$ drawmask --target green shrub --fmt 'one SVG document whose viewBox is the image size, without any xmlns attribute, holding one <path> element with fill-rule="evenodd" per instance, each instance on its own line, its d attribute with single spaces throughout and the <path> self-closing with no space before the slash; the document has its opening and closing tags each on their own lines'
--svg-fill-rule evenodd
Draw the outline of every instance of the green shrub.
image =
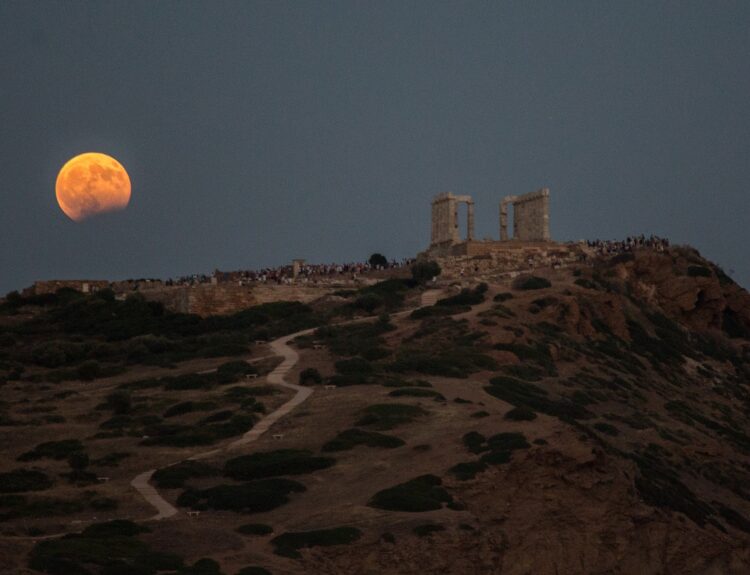
<svg viewBox="0 0 750 575">
<path fill-rule="evenodd" d="M 79 451 L 70 454 L 68 458 L 68 463 L 70 467 L 73 472 L 81 472 L 87 468 L 90 463 L 90 458 L 85 452 Z"/>
<path fill-rule="evenodd" d="M 530 447 L 523 434 L 514 432 L 504 432 L 493 435 L 487 439 L 487 444 L 492 451 L 512 451 L 522 449 L 526 449 Z"/>
<path fill-rule="evenodd" d="M 251 523 L 242 525 L 236 529 L 237 532 L 246 535 L 264 536 L 272 533 L 273 529 L 271 526 L 263 524 L 255 523 Z"/>
<path fill-rule="evenodd" d="M 158 571 L 173 571 L 182 567 L 182 561 L 177 556 L 152 550 L 149 546 L 134 537 L 143 530 L 129 521 L 116 521 L 111 523 L 90 525 L 83 533 L 67 535 L 61 538 L 42 541 L 36 544 L 29 555 L 29 568 L 54 575 L 85 575 L 91 573 L 90 566 L 98 566 L 97 571 L 105 575 L 151 575 Z"/>
<path fill-rule="evenodd" d="M 102 370 L 101 366 L 98 361 L 93 360 L 89 360 L 82 363 L 77 369 L 77 373 L 79 378 L 84 381 L 91 381 L 102 375 Z"/>
<path fill-rule="evenodd" d="M 330 467 L 336 463 L 334 458 L 313 456 L 311 452 L 303 450 L 283 449 L 274 451 L 260 452 L 234 458 L 227 461 L 224 467 L 224 476 L 243 481 L 285 475 L 296 475 L 305 474 Z"/>
<path fill-rule="evenodd" d="M 477 474 L 487 469 L 487 463 L 480 461 L 475 461 L 473 462 L 464 462 L 455 465 L 449 469 L 449 473 L 453 474 L 458 481 L 464 481 L 474 479 Z"/>
<path fill-rule="evenodd" d="M 508 300 L 513 299 L 513 294 L 509 292 L 504 292 L 502 293 L 496 294 L 493 298 L 494 303 L 495 302 L 502 303 Z"/>
<path fill-rule="evenodd" d="M 639 474 L 635 480 L 636 487 L 644 502 L 652 506 L 670 509 L 684 514 L 698 525 L 703 526 L 713 512 L 712 508 L 707 504 L 699 499 L 691 490 L 680 481 L 676 473 L 667 467 L 663 462 L 644 454 L 632 454 L 631 458 L 637 463 Z"/>
<path fill-rule="evenodd" d="M 156 424 L 145 429 L 148 438 L 141 441 L 141 445 L 151 446 L 156 445 L 164 445 L 176 447 L 184 447 L 202 445 L 209 445 L 217 441 L 245 433 L 253 427 L 254 416 L 246 414 L 234 415 L 229 421 L 205 425 L 201 424 L 192 426 L 182 425 L 172 425 Z"/>
<path fill-rule="evenodd" d="M 220 569 L 220 565 L 215 560 L 208 558 L 203 558 L 198 560 L 190 567 L 183 567 L 178 571 L 177 575 L 225 575 Z M 106 575 L 110 574 L 102 574 Z"/>
<path fill-rule="evenodd" d="M 198 402 L 189 401 L 185 401 L 173 405 L 168 408 L 163 414 L 163 418 L 168 418 L 182 415 L 193 412 L 200 408 Z"/>
<path fill-rule="evenodd" d="M 338 528 L 299 532 L 288 532 L 278 536 L 271 540 L 277 554 L 292 557 L 299 557 L 298 550 L 302 548 L 351 544 L 361 538 L 362 534 L 360 530 L 352 527 L 338 527 Z"/>
<path fill-rule="evenodd" d="M 449 493 L 443 488 L 441 479 L 433 475 L 424 475 L 381 491 L 375 494 L 368 504 L 371 507 L 394 511 L 421 512 L 441 509 L 443 504 L 452 502 L 453 500 Z"/>
<path fill-rule="evenodd" d="M 184 391 L 190 390 L 207 389 L 215 385 L 215 374 L 202 374 L 194 373 L 162 378 L 162 382 L 165 390 Z"/>
<path fill-rule="evenodd" d="M 374 302 L 380 300 L 387 310 L 393 310 L 402 304 L 408 290 L 415 286 L 415 281 L 392 278 L 369 286 L 364 287 L 359 290 L 360 298 L 364 298 L 373 295 L 378 299 L 371 300 Z M 354 305 L 356 307 L 356 301 Z"/>
<path fill-rule="evenodd" d="M 366 293 L 356 298 L 352 305 L 355 309 L 360 309 L 368 313 L 372 313 L 378 308 L 383 306 L 385 302 L 382 296 L 376 293 Z"/>
<path fill-rule="evenodd" d="M 39 491 L 48 489 L 53 485 L 53 481 L 44 473 L 40 471 L 23 469 L 18 469 L 8 472 L 0 473 L 0 493 L 16 493 L 30 491 Z"/>
<path fill-rule="evenodd" d="M 424 524 L 414 527 L 413 533 L 419 537 L 426 537 L 433 534 L 439 532 L 447 530 L 443 525 L 439 524 Z"/>
<path fill-rule="evenodd" d="M 334 363 L 337 372 L 344 375 L 357 375 L 368 376 L 372 374 L 374 370 L 372 364 L 368 361 L 360 357 L 353 357 L 353 358 L 341 360 Z"/>
<path fill-rule="evenodd" d="M 497 465 L 509 462 L 513 451 L 530 447 L 523 434 L 506 432 L 497 434 L 487 438 L 475 430 L 464 435 L 462 439 L 464 444 L 469 451 L 476 454 L 484 453 L 479 462 L 470 462 L 460 463 L 452 467 L 449 472 L 453 474 L 460 480 L 473 479 L 476 474 L 486 469 L 487 465 Z"/>
<path fill-rule="evenodd" d="M 487 450 L 489 448 L 483 446 L 486 441 L 486 437 L 480 433 L 475 431 L 467 432 L 462 438 L 462 441 L 465 447 L 471 452 L 477 454 Z"/>
<path fill-rule="evenodd" d="M 238 571 L 236 575 L 272 575 L 272 573 L 266 569 L 262 567 L 258 566 L 248 566 L 243 568 Z"/>
<path fill-rule="evenodd" d="M 351 428 L 341 432 L 333 439 L 323 445 L 322 451 L 327 452 L 348 450 L 360 445 L 364 445 L 369 447 L 394 448 L 404 445 L 404 441 L 399 438 L 375 432 L 367 431 L 355 428 Z"/>
<path fill-rule="evenodd" d="M 453 346 L 448 349 L 402 349 L 398 354 L 395 361 L 388 365 L 387 369 L 396 373 L 415 372 L 430 375 L 461 378 L 466 378 L 469 374 L 482 370 L 492 370 L 497 368 L 497 364 L 494 359 L 469 346 Z"/>
<path fill-rule="evenodd" d="M 592 425 L 596 430 L 607 435 L 614 436 L 619 435 L 619 430 L 614 426 L 610 424 L 603 422 L 599 422 Z"/>
<path fill-rule="evenodd" d="M 429 382 L 422 380 L 406 380 L 399 377 L 387 377 L 381 381 L 381 385 L 385 387 L 396 387 L 394 388 L 410 387 L 431 388 L 432 386 Z"/>
<path fill-rule="evenodd" d="M 234 411 L 230 410 L 220 410 L 209 415 L 205 417 L 198 421 L 198 425 L 205 424 L 221 422 L 229 420 L 235 415 Z"/>
<path fill-rule="evenodd" d="M 390 397 L 426 397 L 444 401 L 445 397 L 440 393 L 430 389 L 418 388 L 400 388 L 392 391 L 387 395 Z"/>
<path fill-rule="evenodd" d="M 124 415 L 130 413 L 132 409 L 132 405 L 131 394 L 125 390 L 117 390 L 107 395 L 105 403 L 106 407 L 112 411 L 116 415 Z"/>
<path fill-rule="evenodd" d="M 356 323 L 348 325 L 323 327 L 315 331 L 315 339 L 325 342 L 334 354 L 342 356 L 359 356 L 363 358 L 377 359 L 391 353 L 383 348 L 385 341 L 381 335 L 396 328 L 387 320 L 379 319 L 378 321 L 365 323 Z"/>
<path fill-rule="evenodd" d="M 272 385 L 256 385 L 258 386 L 244 387 L 233 387 L 225 390 L 226 397 L 235 400 L 243 400 L 249 397 L 265 396 L 278 394 L 282 392 L 276 387 Z"/>
<path fill-rule="evenodd" d="M 598 284 L 593 281 L 586 278 L 578 278 L 573 282 L 577 285 L 586 289 L 590 289 L 594 290 L 598 289 Z"/>
<path fill-rule="evenodd" d="M 503 366 L 502 370 L 509 375 L 521 379 L 528 381 L 537 381 L 541 380 L 544 373 L 541 369 L 529 364 L 521 364 L 517 365 L 511 365 Z"/>
<path fill-rule="evenodd" d="M 307 386 L 310 385 L 318 385 L 322 383 L 322 377 L 318 370 L 314 368 L 306 368 L 300 372 L 299 377 L 299 385 Z"/>
<path fill-rule="evenodd" d="M 545 278 L 534 276 L 523 276 L 516 279 L 513 283 L 513 288 L 519 290 L 537 290 L 551 287 L 551 282 Z"/>
<path fill-rule="evenodd" d="M 750 534 L 750 521 L 746 517 L 735 510 L 727 507 L 719 502 L 713 502 L 722 518 L 731 526 Z"/>
<path fill-rule="evenodd" d="M 219 384 L 227 384 L 236 382 L 240 378 L 246 375 L 257 374 L 258 370 L 253 366 L 244 361 L 239 360 L 225 363 L 218 366 L 216 373 L 216 379 Z"/>
<path fill-rule="evenodd" d="M 104 497 L 99 498 L 95 498 L 90 501 L 89 504 L 92 509 L 98 511 L 112 511 L 118 508 L 118 504 L 117 500 L 110 498 Z"/>
<path fill-rule="evenodd" d="M 482 283 L 473 289 L 464 288 L 457 295 L 438 300 L 435 306 L 443 307 L 462 306 L 471 306 L 479 304 L 484 301 L 484 294 L 487 289 L 487 284 Z"/>
<path fill-rule="evenodd" d="M 515 407 L 507 412 L 504 417 L 505 419 L 513 421 L 530 421 L 535 420 L 537 416 L 535 412 L 530 409 L 526 407 Z"/>
<path fill-rule="evenodd" d="M 199 461 L 187 460 L 167 467 L 156 470 L 152 477 L 157 486 L 162 489 L 169 488 L 178 488 L 183 487 L 187 479 L 218 476 L 219 470 L 205 463 Z"/>
<path fill-rule="evenodd" d="M 28 461 L 46 458 L 58 460 L 62 460 L 66 459 L 72 454 L 76 452 L 83 451 L 84 447 L 80 441 L 76 439 L 65 440 L 46 442 L 38 445 L 31 451 L 25 453 L 18 457 L 18 461 Z"/>
<path fill-rule="evenodd" d="M 415 309 L 409 316 L 411 319 L 422 319 L 430 317 L 444 317 L 467 312 L 471 310 L 470 306 L 455 305 L 445 306 L 428 306 Z"/>
<path fill-rule="evenodd" d="M 437 262 L 431 261 L 422 261 L 414 264 L 411 268 L 412 279 L 421 284 L 427 283 L 435 277 L 439 276 L 442 270 Z"/>
<path fill-rule="evenodd" d="M 390 403 L 392 404 L 376 404 L 366 407 L 363 411 L 362 417 L 357 421 L 356 425 L 361 426 L 371 426 L 381 430 L 388 430 L 403 424 L 408 423 L 419 417 L 426 415 L 428 412 L 418 406 L 406 404 Z"/>
<path fill-rule="evenodd" d="M 229 510 L 246 513 L 257 513 L 269 511 L 287 503 L 291 493 L 305 492 L 305 487 L 298 482 L 283 478 L 272 478 L 238 484 L 227 484 L 219 485 L 202 490 L 187 489 L 177 499 L 177 505 L 201 509 Z"/>
<path fill-rule="evenodd" d="M 510 451 L 491 451 L 493 452 L 486 453 L 480 458 L 480 462 L 489 465 L 500 465 L 505 464 L 510 462 L 512 454 Z"/>
<path fill-rule="evenodd" d="M 482 410 L 481 410 L 471 414 L 472 419 L 473 418 L 478 418 L 476 419 L 487 417 L 491 415 L 486 411 Z"/>
<path fill-rule="evenodd" d="M 690 277 L 712 277 L 712 272 L 708 267 L 696 265 L 690 265 L 687 270 L 687 275 Z"/>
<path fill-rule="evenodd" d="M 53 368 L 62 366 L 76 359 L 75 357 L 70 357 L 66 351 L 71 349 L 67 346 L 67 342 L 52 341 L 40 344 L 33 348 L 31 352 L 31 360 L 36 364 L 44 367 Z"/>
<path fill-rule="evenodd" d="M 113 520 L 108 522 L 93 524 L 85 528 L 81 535 L 85 537 L 95 538 L 99 539 L 103 538 L 118 537 L 132 537 L 142 533 L 146 533 L 151 532 L 149 528 L 137 524 L 128 520 Z"/>
<path fill-rule="evenodd" d="M 535 385 L 512 378 L 503 376 L 499 376 L 490 380 L 491 385 L 485 388 L 486 392 L 517 407 L 523 407 L 557 417 L 565 421 L 590 418 L 592 414 L 584 407 L 565 399 L 557 401 L 550 398 L 545 390 Z"/>
<path fill-rule="evenodd" d="M 114 452 L 103 456 L 100 458 L 92 461 L 91 464 L 95 466 L 106 467 L 117 467 L 120 461 L 126 458 L 131 456 L 133 454 L 126 452 Z"/>
</svg>

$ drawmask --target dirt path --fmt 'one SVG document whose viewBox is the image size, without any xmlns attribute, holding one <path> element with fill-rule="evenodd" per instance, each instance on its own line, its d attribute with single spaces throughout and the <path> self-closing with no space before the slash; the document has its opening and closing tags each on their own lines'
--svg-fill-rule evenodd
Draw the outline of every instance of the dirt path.
<svg viewBox="0 0 750 575">
<path fill-rule="evenodd" d="M 296 394 L 291 399 L 269 414 L 240 438 L 222 447 L 194 455 L 188 460 L 199 460 L 215 456 L 224 451 L 230 451 L 244 446 L 258 439 L 276 422 L 305 401 L 313 392 L 312 388 L 300 386 L 287 382 L 284 378 L 300 359 L 298 353 L 288 345 L 290 341 L 300 336 L 311 333 L 316 330 L 313 328 L 288 335 L 271 342 L 269 347 L 284 360 L 267 377 L 267 382 L 295 390 Z M 156 509 L 157 514 L 147 519 L 154 521 L 168 518 L 177 514 L 179 510 L 162 498 L 154 486 L 150 485 L 150 480 L 157 469 L 152 469 L 135 476 L 130 485 L 137 490 L 146 501 Z"/>
</svg>

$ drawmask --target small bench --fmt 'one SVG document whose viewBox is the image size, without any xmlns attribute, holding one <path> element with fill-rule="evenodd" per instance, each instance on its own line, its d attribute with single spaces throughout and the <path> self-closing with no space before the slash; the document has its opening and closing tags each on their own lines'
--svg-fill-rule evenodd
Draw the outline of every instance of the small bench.
<svg viewBox="0 0 750 575">
<path fill-rule="evenodd" d="M 285 434 L 276 433 L 278 434 L 273 434 L 272 436 L 274 440 L 279 440 L 283 439 L 284 435 Z"/>
<path fill-rule="evenodd" d="M 328 384 L 326 385 L 324 385 L 324 389 L 329 390 L 336 389 L 337 387 L 336 385 Z"/>
<path fill-rule="evenodd" d="M 197 517 L 199 516 L 201 512 L 193 510 L 194 511 L 187 511 L 187 515 L 190 517 Z"/>
</svg>

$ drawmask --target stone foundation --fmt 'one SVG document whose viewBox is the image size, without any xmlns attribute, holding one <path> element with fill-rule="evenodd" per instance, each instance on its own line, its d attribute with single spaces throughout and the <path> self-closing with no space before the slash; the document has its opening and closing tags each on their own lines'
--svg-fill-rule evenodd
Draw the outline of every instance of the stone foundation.
<svg viewBox="0 0 750 575">
<path fill-rule="evenodd" d="M 512 275 L 522 272 L 546 267 L 550 268 L 561 267 L 580 262 L 585 256 L 580 244 L 564 244 L 552 242 L 475 241 L 461 243 L 445 248 L 433 248 L 419 255 L 419 259 L 428 259 L 436 261 L 442 269 L 441 279 L 451 280 L 466 276 L 508 273 Z"/>
<path fill-rule="evenodd" d="M 176 286 L 142 290 L 138 291 L 147 300 L 160 302 L 169 310 L 174 312 L 196 314 L 202 316 L 231 314 L 257 305 L 279 301 L 296 301 L 308 303 L 333 291 L 332 287 L 325 287 L 265 284 L 242 285 L 236 284 L 198 284 L 191 286 Z"/>
<path fill-rule="evenodd" d="M 85 293 L 92 293 L 110 287 L 110 282 L 105 280 L 50 280 L 48 281 L 37 281 L 30 287 L 23 290 L 22 295 L 27 296 L 36 295 L 53 294 L 60 289 L 71 289 Z"/>
</svg>

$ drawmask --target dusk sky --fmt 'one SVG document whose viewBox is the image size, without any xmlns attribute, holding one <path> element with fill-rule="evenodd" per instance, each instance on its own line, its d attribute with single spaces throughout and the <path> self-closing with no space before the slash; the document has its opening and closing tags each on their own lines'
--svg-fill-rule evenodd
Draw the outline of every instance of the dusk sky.
<svg viewBox="0 0 750 575">
<path fill-rule="evenodd" d="M 281 265 L 302 257 L 313 263 L 363 261 L 375 250 L 395 259 L 414 255 L 429 245 L 431 197 L 446 190 L 475 197 L 477 238 L 498 237 L 498 205 L 503 196 L 551 188 L 551 237 L 561 241 L 655 234 L 693 245 L 747 288 L 750 282 L 750 2 L 440 2 L 122 1 L 1 1 L 0 10 L 0 295 L 42 279 L 109 279 L 159 277 Z M 74 223 L 57 206 L 54 188 L 57 173 L 69 158 L 90 150 L 112 155 L 129 171 L 133 194 L 128 209 Z"/>
</svg>

